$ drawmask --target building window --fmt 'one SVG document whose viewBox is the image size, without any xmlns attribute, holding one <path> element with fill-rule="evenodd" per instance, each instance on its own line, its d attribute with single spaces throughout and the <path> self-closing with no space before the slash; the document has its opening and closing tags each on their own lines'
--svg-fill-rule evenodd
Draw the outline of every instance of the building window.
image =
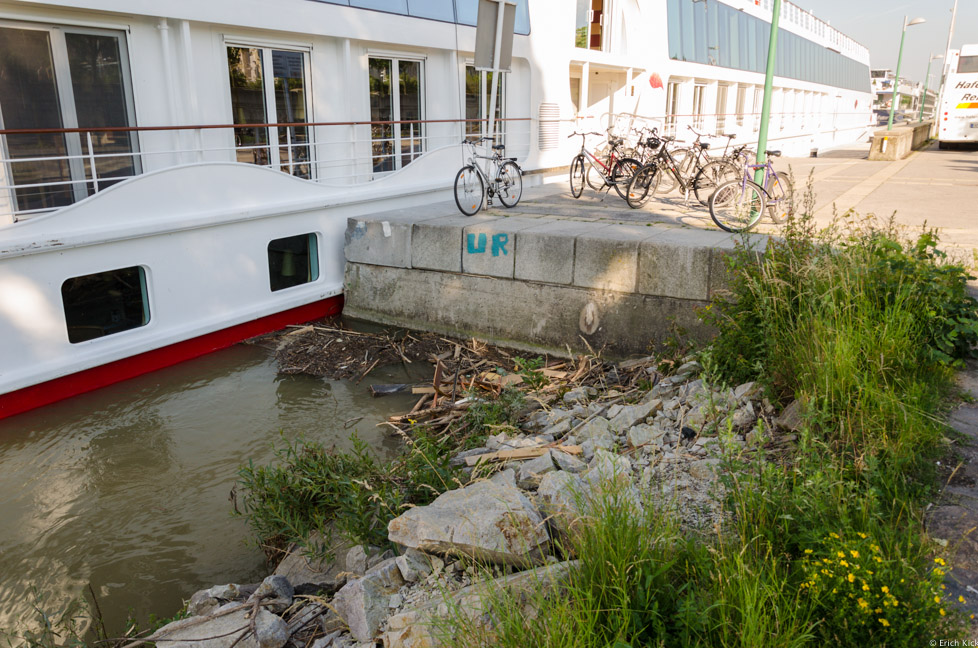
<svg viewBox="0 0 978 648">
<path fill-rule="evenodd" d="M 316 234 L 310 233 L 273 240 L 269 243 L 267 248 L 269 269 L 270 287 L 273 292 L 315 281 L 319 278 L 318 247 Z"/>
<path fill-rule="evenodd" d="M 255 47 L 228 46 L 227 51 L 233 123 L 237 125 L 253 125 L 234 129 L 237 161 L 271 167 L 307 179 L 312 178 L 310 138 L 310 128 L 300 125 L 308 122 L 306 80 L 306 58 L 304 52 Z M 270 122 L 269 115 L 274 115 L 274 122 L 283 126 L 263 126 Z"/>
<path fill-rule="evenodd" d="M 725 84 L 718 84 L 717 90 L 716 113 L 716 134 L 720 135 L 724 134 L 726 127 L 728 92 L 729 86 Z"/>
<path fill-rule="evenodd" d="M 423 67 L 421 61 L 392 58 L 369 58 L 369 82 L 371 122 L 393 122 L 371 125 L 373 171 L 386 172 L 402 168 L 421 155 L 424 150 L 424 124 L 420 123 L 424 118 L 424 92 Z"/>
<path fill-rule="evenodd" d="M 577 0 L 575 28 L 575 47 L 594 50 L 606 50 L 607 41 L 605 37 L 606 26 L 610 24 L 608 20 L 610 0 Z"/>
<path fill-rule="evenodd" d="M 67 279 L 61 286 L 62 301 L 66 320 L 68 338 L 71 343 L 78 343 L 141 327 L 147 324 L 150 318 L 145 272 L 141 266 L 130 267 Z"/>
<path fill-rule="evenodd" d="M 465 121 L 464 136 L 470 139 L 486 136 L 488 127 L 487 121 L 490 108 L 493 72 L 477 71 L 474 66 L 469 65 L 465 66 L 465 120 L 483 120 L 481 121 Z M 497 100 L 495 114 L 496 123 L 495 130 L 497 134 L 496 142 L 505 144 L 505 122 L 500 121 L 504 116 L 506 76 L 504 73 L 500 78 L 500 85 L 497 91 Z"/>
<path fill-rule="evenodd" d="M 132 126 L 134 113 L 125 34 L 113 31 L 68 27 L 46 27 L 0 22 L 0 129 L 41 129 L 123 127 Z M 65 206 L 140 172 L 135 134 L 127 132 L 93 132 L 87 133 L 12 134 L 3 137 L 9 184 L 30 186 L 13 190 L 17 210 L 21 212 L 39 211 Z"/>
<path fill-rule="evenodd" d="M 693 91 L 693 124 L 695 129 L 702 129 L 704 122 L 704 112 L 705 108 L 704 104 L 705 90 L 706 86 L 702 84 L 695 84 Z"/>
<path fill-rule="evenodd" d="M 743 126 L 745 122 L 746 103 L 748 86 L 739 85 L 737 89 L 736 103 L 737 123 L 738 126 Z"/>
<path fill-rule="evenodd" d="M 679 110 L 679 97 L 681 90 L 681 83 L 670 81 L 667 88 L 665 126 L 665 130 L 667 134 L 674 134 L 676 130 L 676 123 Z"/>
</svg>

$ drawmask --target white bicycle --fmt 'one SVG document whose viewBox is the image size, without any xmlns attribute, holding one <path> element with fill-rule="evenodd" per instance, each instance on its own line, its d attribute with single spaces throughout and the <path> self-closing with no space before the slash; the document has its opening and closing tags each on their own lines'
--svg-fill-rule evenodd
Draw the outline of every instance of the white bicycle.
<svg viewBox="0 0 978 648">
<path fill-rule="evenodd" d="M 513 158 L 503 158 L 504 144 L 492 145 L 493 155 L 479 155 L 475 141 L 463 140 L 462 144 L 472 147 L 472 154 L 457 174 L 454 186 L 455 201 L 460 211 L 467 216 L 474 216 L 485 204 L 487 208 L 491 207 L 493 197 L 498 197 L 501 203 L 508 208 L 514 207 L 520 200 L 522 193 L 522 170 Z M 478 142 L 493 139 L 484 136 Z M 484 169 L 478 160 L 486 160 Z"/>
</svg>

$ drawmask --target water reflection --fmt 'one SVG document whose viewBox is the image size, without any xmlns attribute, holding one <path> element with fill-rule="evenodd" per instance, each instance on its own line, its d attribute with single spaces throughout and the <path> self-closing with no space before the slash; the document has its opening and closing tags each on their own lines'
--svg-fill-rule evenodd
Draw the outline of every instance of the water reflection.
<svg viewBox="0 0 978 648">
<path fill-rule="evenodd" d="M 28 625 L 32 586 L 46 598 L 45 607 L 52 609 L 80 596 L 91 582 L 110 632 L 121 632 L 130 610 L 144 621 L 150 612 L 169 616 L 197 589 L 221 582 L 252 582 L 266 573 L 262 554 L 245 541 L 250 537 L 243 520 L 231 517 L 228 499 L 239 466 L 250 460 L 260 463 L 272 460 L 272 445 L 281 434 L 289 439 L 301 436 L 346 448 L 354 431 L 382 456 L 397 450 L 398 444 L 375 425 L 389 413 L 410 409 L 412 396 L 370 399 L 367 382 L 406 382 L 403 367 L 379 368 L 361 386 L 304 376 L 278 376 L 271 355 L 260 347 L 240 346 L 0 422 L 0 616 L 0 629 Z"/>
</svg>

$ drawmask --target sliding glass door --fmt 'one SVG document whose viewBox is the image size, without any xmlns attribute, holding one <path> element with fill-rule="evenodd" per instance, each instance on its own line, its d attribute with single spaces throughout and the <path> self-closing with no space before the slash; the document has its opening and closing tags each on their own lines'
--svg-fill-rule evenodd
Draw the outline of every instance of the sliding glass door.
<svg viewBox="0 0 978 648">
<path fill-rule="evenodd" d="M 7 129 L 58 129 L 132 126 L 134 113 L 125 38 L 123 34 L 109 31 L 0 22 L 0 127 Z M 140 173 L 136 137 L 132 132 L 94 132 L 88 133 L 36 133 L 7 135 L 3 138 L 4 184 L 14 186 L 13 197 L 18 212 L 40 211 L 68 205 L 112 184 Z"/>
<path fill-rule="evenodd" d="M 228 46 L 227 51 L 233 124 L 254 125 L 235 129 L 236 161 L 269 166 L 309 180 L 312 176 L 312 159 L 309 127 L 302 125 L 308 123 L 306 69 L 306 56 L 304 52 L 257 47 Z M 267 126 L 271 122 L 280 126 Z"/>
<path fill-rule="evenodd" d="M 424 150 L 424 126 L 420 121 L 424 119 L 424 93 L 423 66 L 421 61 L 395 58 L 380 58 L 370 57 L 369 62 L 369 85 L 371 122 L 391 122 L 371 125 L 373 171 L 378 172 L 394 171 L 401 168 L 420 156 Z"/>
</svg>

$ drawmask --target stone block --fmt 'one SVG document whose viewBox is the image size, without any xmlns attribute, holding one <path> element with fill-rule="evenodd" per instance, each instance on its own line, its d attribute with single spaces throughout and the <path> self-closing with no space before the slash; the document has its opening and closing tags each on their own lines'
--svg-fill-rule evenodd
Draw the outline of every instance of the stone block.
<svg viewBox="0 0 978 648">
<path fill-rule="evenodd" d="M 383 220 L 364 220 L 349 218 L 345 238 L 345 253 L 347 261 L 394 267 L 411 268 L 411 235 L 413 228 L 413 222 L 402 222 Z"/>
<path fill-rule="evenodd" d="M 730 279 L 726 258 L 733 254 L 738 253 L 737 249 L 738 243 L 745 246 L 752 251 L 759 261 L 766 249 L 770 237 L 763 234 L 747 233 L 749 234 L 738 234 L 722 240 L 711 250 L 709 276 L 709 297 L 711 298 L 719 291 L 727 290 Z"/>
<path fill-rule="evenodd" d="M 729 246 L 733 236 L 727 232 L 693 229 L 671 229 L 639 244 L 637 293 L 685 299 L 708 300 L 712 251 L 718 246 Z"/>
<path fill-rule="evenodd" d="M 596 229 L 593 224 L 564 220 L 538 219 L 537 226 L 519 231 L 516 236 L 518 253 L 515 260 L 514 277 L 519 280 L 570 285 L 574 280 L 574 266 L 575 240 L 578 235 Z"/>
<path fill-rule="evenodd" d="M 573 285 L 581 287 L 621 292 L 634 293 L 637 285 L 639 243 L 656 235 L 655 231 L 648 228 L 623 225 L 606 225 L 592 230 L 578 236 L 575 245 L 574 274 Z"/>
<path fill-rule="evenodd" d="M 499 277 L 512 279 L 514 275 L 514 263 L 517 256 L 517 232 L 540 224 L 538 219 L 514 217 L 507 217 L 492 221 L 469 225 L 463 229 L 462 271 L 466 273 Z"/>
<path fill-rule="evenodd" d="M 411 241 L 412 249 L 411 253 L 412 267 L 426 269 L 460 273 L 462 269 L 462 251 L 465 243 L 463 233 L 465 227 L 478 223 L 487 223 L 500 219 L 496 217 L 479 214 L 473 217 L 457 216 L 449 216 L 418 222 L 413 225 Z"/>
</svg>

